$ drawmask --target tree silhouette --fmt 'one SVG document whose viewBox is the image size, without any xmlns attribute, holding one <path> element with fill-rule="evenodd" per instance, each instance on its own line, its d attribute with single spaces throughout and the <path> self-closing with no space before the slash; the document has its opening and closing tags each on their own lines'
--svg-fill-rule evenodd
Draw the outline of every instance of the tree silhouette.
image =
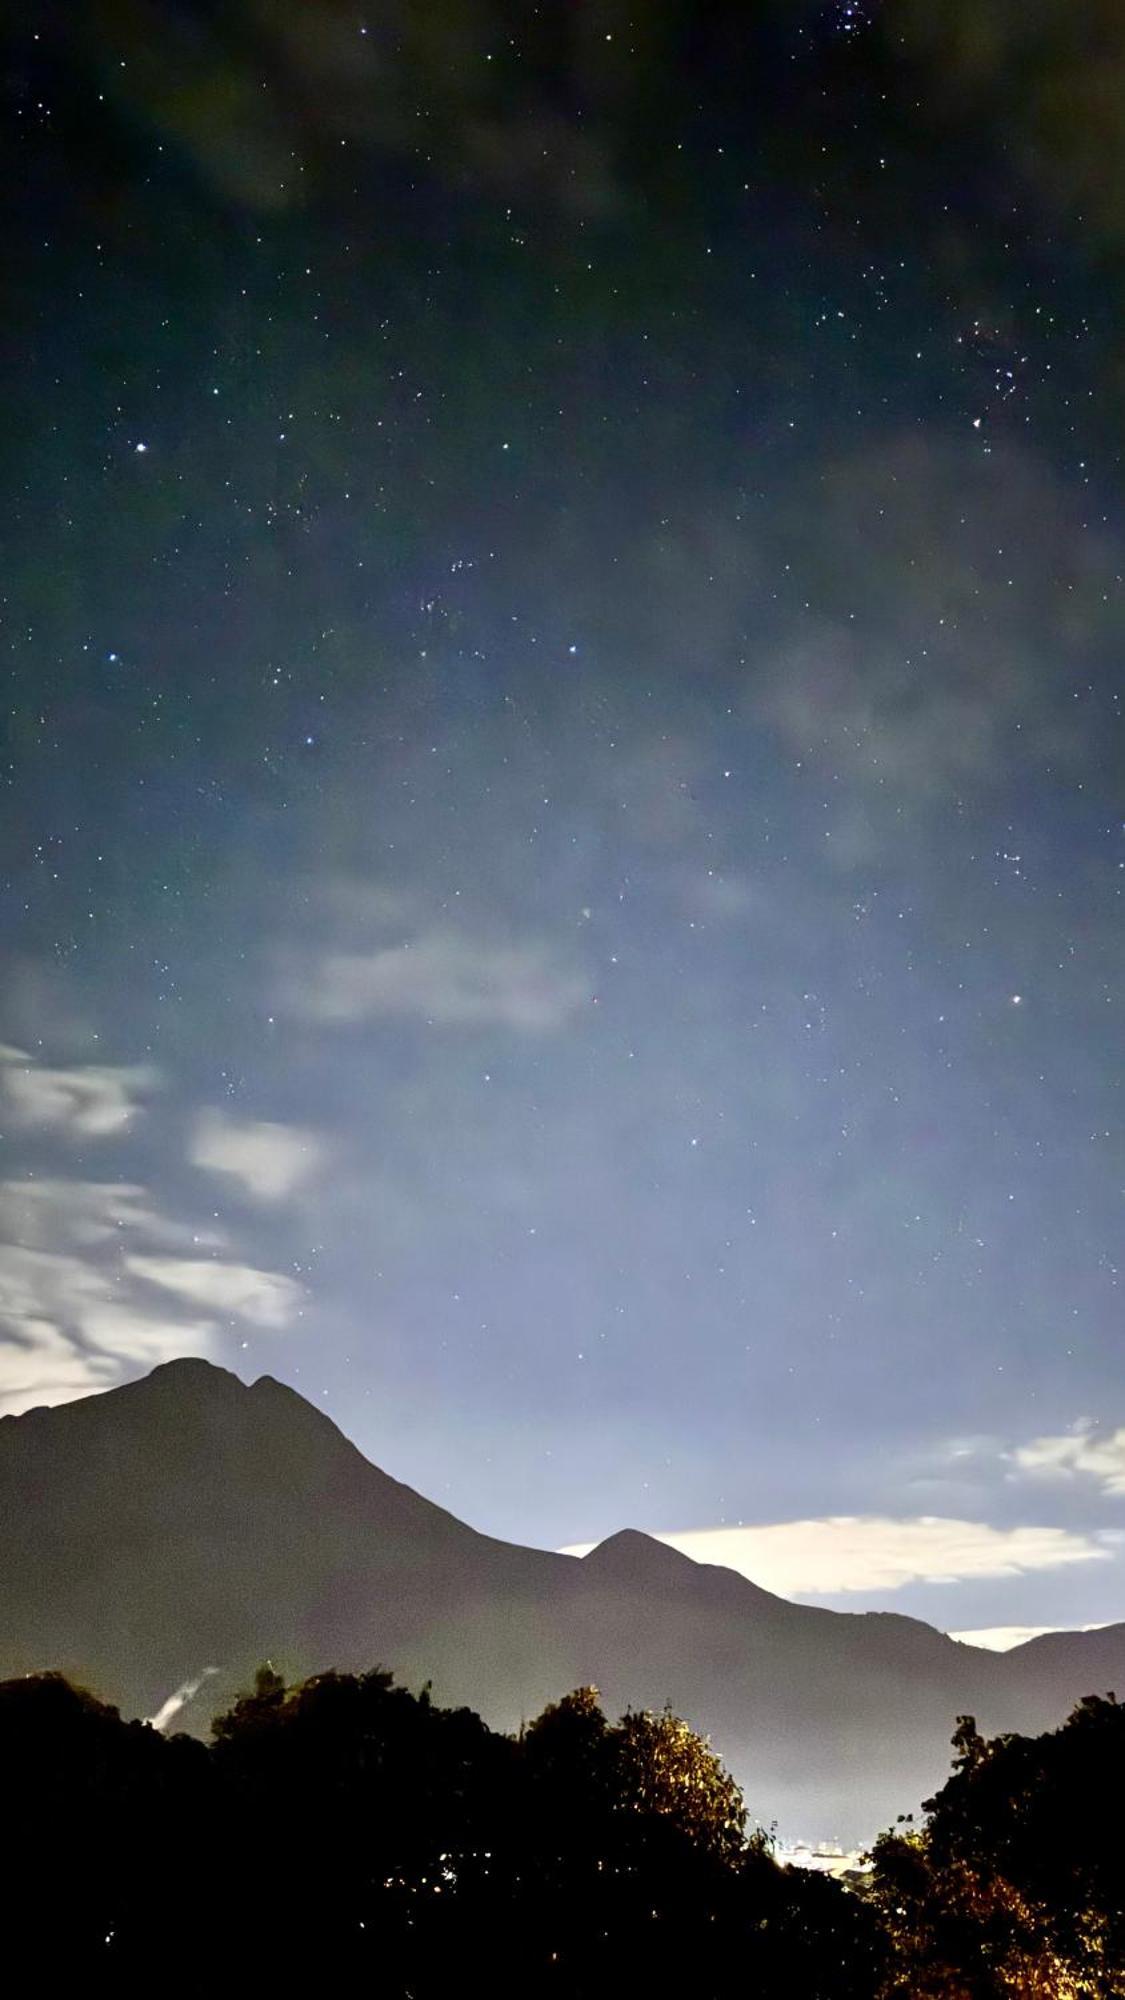
<svg viewBox="0 0 1125 2000">
<path fill-rule="evenodd" d="M 1054 2000 L 1112 2000 L 1125 1993 L 1125 1880 L 1121 1868 L 1117 1818 L 1125 1772 L 1125 1713 L 1112 1696 L 1085 1698 L 1061 1729 L 1032 1739 L 1009 1733 L 986 1742 L 970 1716 L 958 1720 L 953 1775 L 928 1806 L 925 1826 L 884 1836 L 875 1846 L 874 1901 L 894 1947 L 884 1991 L 888 1995 L 987 2000 L 1015 1994 Z"/>
<path fill-rule="evenodd" d="M 741 1851 L 747 1813 L 739 1789 L 708 1744 L 667 1706 L 660 1714 L 628 1711 L 616 1731 L 616 1801 L 618 1808 L 666 1818 L 699 1849 L 732 1861 Z"/>
<path fill-rule="evenodd" d="M 360 1676 L 327 1673 L 287 1689 L 270 1670 L 260 1670 L 253 1690 L 216 1721 L 214 1758 L 228 1812 L 226 1838 L 232 1865 L 240 1867 L 255 1915 L 247 1918 L 249 1965 L 278 1964 L 278 1976 L 292 1977 L 295 1965 L 308 1964 L 312 1978 L 327 1948 L 360 1970 L 377 1967 L 388 1992 L 396 1992 L 425 1973 L 436 1981 L 493 1894 L 492 1861 L 506 1808 L 514 1746 L 466 1710 L 447 1711 L 395 1684 L 390 1673 L 378 1668 Z M 274 1849 L 259 1838 L 264 1825 L 300 1843 L 301 1867 L 279 1884 Z"/>
<path fill-rule="evenodd" d="M 750 1834 L 740 1792 L 707 1743 L 670 1710 L 630 1712 L 611 1724 L 591 1687 L 563 1696 L 513 1738 L 396 1684 L 388 1671 L 322 1674 L 292 1687 L 268 1663 L 214 1726 L 212 1744 L 161 1735 L 53 1674 L 0 1684 L 3 1875 L 10 1934 L 31 1966 L 30 1990 L 193 2000 L 261 1985 L 281 1996 L 357 1989 L 391 2000 L 443 2000 L 474 1982 L 498 1999 L 604 2000 L 628 1990 L 713 2000 L 1124 2000 L 1125 1888 L 1116 1841 L 1116 1808 L 1125 1783 L 1125 1713 L 1111 1697 L 1086 1699 L 1061 1730 L 1033 1739 L 1012 1735 L 985 1740 L 970 1717 L 958 1720 L 952 1774 L 918 1827 L 903 1825 L 877 1842 L 871 1886 L 864 1894 L 775 1862 L 767 1836 Z"/>
<path fill-rule="evenodd" d="M 196 1851 L 200 1828 L 210 1819 L 208 1752 L 203 1745 L 185 1737 L 167 1741 L 145 1723 L 123 1721 L 117 1710 L 54 1673 L 0 1683 L 0 1772 L 3 1842 L 0 1864 L 9 1954 L 17 1952 L 35 1972 L 26 1989 L 47 1993 L 89 1989 L 94 1973 L 102 1991 L 128 1991 L 141 1963 L 150 1959 L 157 1942 L 163 1959 L 179 1928 L 179 1914 L 169 1898 L 169 1885 L 184 1855 Z M 171 1971 L 165 1991 L 181 1991 Z"/>
</svg>

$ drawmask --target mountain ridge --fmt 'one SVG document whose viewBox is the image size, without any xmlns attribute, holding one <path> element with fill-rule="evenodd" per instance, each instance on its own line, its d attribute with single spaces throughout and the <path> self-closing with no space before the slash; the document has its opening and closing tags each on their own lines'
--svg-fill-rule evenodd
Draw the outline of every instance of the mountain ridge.
<svg viewBox="0 0 1125 2000">
<path fill-rule="evenodd" d="M 133 1715 L 153 1714 L 180 1685 L 216 1668 L 177 1719 L 200 1734 L 267 1655 L 291 1678 L 333 1667 L 351 1671 L 382 1663 L 411 1685 L 432 1680 L 436 1699 L 475 1708 L 495 1727 L 513 1728 L 573 1686 L 596 1684 L 610 1710 L 671 1704 L 708 1734 L 745 1787 L 752 1815 L 842 1838 L 867 1838 L 942 1782 L 956 1715 L 972 1711 L 987 1731 L 1052 1727 L 1081 1695 L 1125 1684 L 1125 1625 L 1068 1636 L 1046 1652 L 986 1653 L 899 1613 L 848 1613 L 790 1603 L 731 1570 L 702 1564 L 635 1528 L 617 1530 L 580 1558 L 488 1537 L 371 1463 L 321 1409 L 268 1374 L 251 1383 L 198 1357 L 168 1363 L 114 1390 L 0 1421 L 0 1677 L 58 1667 Z"/>
</svg>

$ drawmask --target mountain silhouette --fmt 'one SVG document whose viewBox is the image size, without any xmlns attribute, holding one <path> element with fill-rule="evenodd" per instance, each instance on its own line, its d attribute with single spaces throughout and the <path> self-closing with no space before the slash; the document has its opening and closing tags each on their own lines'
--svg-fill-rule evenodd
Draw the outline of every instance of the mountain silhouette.
<svg viewBox="0 0 1125 2000">
<path fill-rule="evenodd" d="M 322 1411 L 267 1375 L 250 1385 L 203 1360 L 180 1360 L 96 1397 L 0 1420 L 0 1678 L 56 1667 L 133 1715 L 155 1715 L 173 1692 L 209 1673 L 174 1722 L 200 1733 L 267 1656 L 288 1677 L 384 1664 L 412 1686 L 430 1680 L 439 1702 L 470 1705 L 495 1727 L 514 1728 L 571 1687 L 596 1684 L 608 1711 L 669 1703 L 712 1739 L 744 1787 L 751 1815 L 789 1831 L 865 1841 L 943 1781 L 956 1715 L 973 1712 L 985 1733 L 1055 1727 L 1081 1695 L 1125 1686 L 1125 1626 L 1045 1637 L 1001 1655 L 962 1645 L 920 1621 L 888 1613 L 849 1614 L 792 1604 L 727 1569 L 700 1563 L 633 1529 L 610 1536 L 582 1559 L 502 1542 L 479 1533 L 367 1461 Z"/>
</svg>

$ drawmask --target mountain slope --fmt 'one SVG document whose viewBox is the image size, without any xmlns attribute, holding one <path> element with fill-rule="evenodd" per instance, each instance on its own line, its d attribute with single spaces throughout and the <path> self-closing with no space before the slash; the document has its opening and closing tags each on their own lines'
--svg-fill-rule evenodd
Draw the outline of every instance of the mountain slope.
<svg viewBox="0 0 1125 2000">
<path fill-rule="evenodd" d="M 513 1727 L 573 1685 L 597 1684 L 610 1711 L 669 1702 L 712 1737 L 743 1783 L 753 1816 L 848 1840 L 866 1839 L 943 1779 L 955 1716 L 970 1710 L 986 1730 L 1051 1727 L 1081 1694 L 1125 1684 L 1125 1626 L 1037 1641 L 1005 1657 L 956 1643 L 921 1622 L 888 1614 L 845 1614 L 790 1604 L 731 1571 L 700 1564 L 635 1530 L 613 1535 L 582 1559 L 510 1545 L 481 1535 L 366 1461 L 322 1412 L 267 1376 L 250 1386 L 203 1361 L 176 1361 L 127 1386 L 58 1408 L 0 1420 L 0 1678 L 56 1665 L 134 1714 L 152 1713 L 183 1680 L 218 1668 L 179 1720 L 201 1730 L 266 1655 L 290 1675 L 384 1663 L 409 1682 L 432 1679 L 437 1699 L 471 1704 L 496 1726 Z"/>
</svg>

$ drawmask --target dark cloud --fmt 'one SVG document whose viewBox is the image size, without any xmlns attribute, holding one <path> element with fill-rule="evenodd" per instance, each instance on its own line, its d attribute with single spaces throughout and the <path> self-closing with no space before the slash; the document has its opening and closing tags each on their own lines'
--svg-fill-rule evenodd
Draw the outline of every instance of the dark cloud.
<svg viewBox="0 0 1125 2000">
<path fill-rule="evenodd" d="M 930 117 L 960 130 L 967 125 L 994 133 L 998 152 L 1042 201 L 1045 216 L 1070 227 L 1078 239 L 1115 254 L 1125 249 L 1125 18 L 1114 0 L 1042 0 L 1031 6 L 1014 8 L 1007 0 L 960 0 L 936 8 L 921 0 L 891 0 L 885 10 L 888 32 L 899 37 L 921 67 Z"/>
</svg>

